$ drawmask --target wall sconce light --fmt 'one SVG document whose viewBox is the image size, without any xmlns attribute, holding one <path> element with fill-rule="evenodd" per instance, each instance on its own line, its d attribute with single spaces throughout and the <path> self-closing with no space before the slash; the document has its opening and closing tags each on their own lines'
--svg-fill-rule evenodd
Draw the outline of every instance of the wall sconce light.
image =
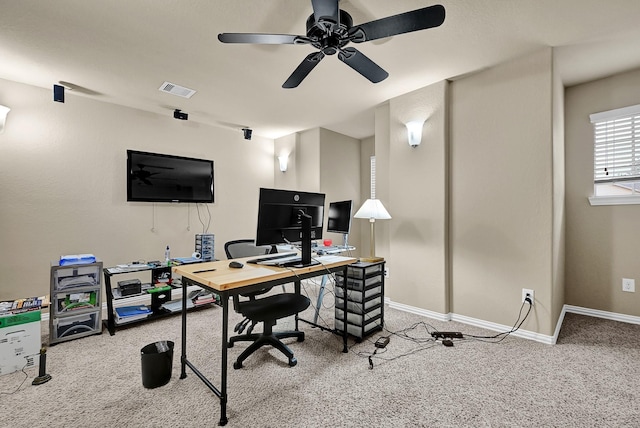
<svg viewBox="0 0 640 428">
<path fill-rule="evenodd" d="M 425 120 L 417 120 L 406 123 L 408 138 L 408 142 L 411 147 L 416 147 L 421 144 L 422 131 Z"/>
<path fill-rule="evenodd" d="M 1 105 L 0 106 L 0 134 L 4 132 L 5 125 L 6 121 L 6 118 L 10 110 L 11 109 L 5 106 Z"/>
<path fill-rule="evenodd" d="M 282 172 L 286 172 L 287 171 L 288 163 L 288 155 L 283 155 L 278 157 L 280 171 Z"/>
</svg>

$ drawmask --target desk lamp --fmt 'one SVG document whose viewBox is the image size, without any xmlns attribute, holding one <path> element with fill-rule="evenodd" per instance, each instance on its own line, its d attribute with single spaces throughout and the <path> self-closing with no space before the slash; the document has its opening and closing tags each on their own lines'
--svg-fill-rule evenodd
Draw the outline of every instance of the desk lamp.
<svg viewBox="0 0 640 428">
<path fill-rule="evenodd" d="M 380 261 L 384 259 L 375 256 L 375 220 L 390 219 L 392 218 L 380 200 L 375 198 L 375 156 L 371 156 L 371 198 L 366 200 L 359 210 L 355 213 L 354 218 L 362 218 L 369 219 L 370 225 L 370 257 L 362 260 L 371 262 Z"/>
</svg>

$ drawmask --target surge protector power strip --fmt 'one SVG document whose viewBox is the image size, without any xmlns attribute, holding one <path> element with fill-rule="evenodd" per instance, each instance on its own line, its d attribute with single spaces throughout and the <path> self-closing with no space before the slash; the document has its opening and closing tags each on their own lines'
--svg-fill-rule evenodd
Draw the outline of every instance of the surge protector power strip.
<svg viewBox="0 0 640 428">
<path fill-rule="evenodd" d="M 444 339 L 459 338 L 457 339 L 463 338 L 463 334 L 460 332 L 444 332 L 436 331 L 438 332 L 433 332 L 431 333 L 432 337 L 436 339 L 440 339 L 440 338 Z"/>
</svg>

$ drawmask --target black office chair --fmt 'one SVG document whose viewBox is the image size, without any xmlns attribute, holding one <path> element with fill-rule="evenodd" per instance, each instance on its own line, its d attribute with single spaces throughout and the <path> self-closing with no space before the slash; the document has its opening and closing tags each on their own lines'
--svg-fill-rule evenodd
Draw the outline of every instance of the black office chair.
<svg viewBox="0 0 640 428">
<path fill-rule="evenodd" d="M 272 329 L 277 320 L 294 315 L 307 309 L 311 303 L 308 297 L 295 293 L 285 293 L 275 294 L 260 298 L 256 297 L 269 291 L 270 287 L 243 296 L 248 299 L 241 301 L 237 295 L 233 299 L 234 309 L 245 317 L 234 329 L 241 335 L 230 337 L 228 346 L 233 347 L 234 343 L 240 341 L 252 341 L 251 345 L 244 350 L 233 364 L 234 369 L 240 369 L 244 360 L 262 346 L 270 345 L 281 351 L 288 359 L 288 364 L 292 367 L 296 365 L 297 361 L 291 349 L 280 340 L 295 337 L 299 343 L 304 340 L 304 331 L 282 331 L 274 332 Z M 225 253 L 229 259 L 263 255 L 277 251 L 273 246 L 256 246 L 254 240 L 244 239 L 225 242 Z M 258 322 L 263 322 L 263 333 L 251 333 L 253 328 Z M 250 321 L 251 325 L 245 334 L 241 334 Z"/>
</svg>

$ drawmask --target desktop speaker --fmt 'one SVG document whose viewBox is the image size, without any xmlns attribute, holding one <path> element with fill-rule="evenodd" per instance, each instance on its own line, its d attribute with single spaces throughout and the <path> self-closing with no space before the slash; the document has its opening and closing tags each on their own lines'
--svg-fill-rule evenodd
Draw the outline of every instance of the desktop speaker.
<svg viewBox="0 0 640 428">
<path fill-rule="evenodd" d="M 53 92 L 54 96 L 53 98 L 55 102 L 60 102 L 64 103 L 64 87 L 59 85 L 53 85 Z"/>
</svg>

